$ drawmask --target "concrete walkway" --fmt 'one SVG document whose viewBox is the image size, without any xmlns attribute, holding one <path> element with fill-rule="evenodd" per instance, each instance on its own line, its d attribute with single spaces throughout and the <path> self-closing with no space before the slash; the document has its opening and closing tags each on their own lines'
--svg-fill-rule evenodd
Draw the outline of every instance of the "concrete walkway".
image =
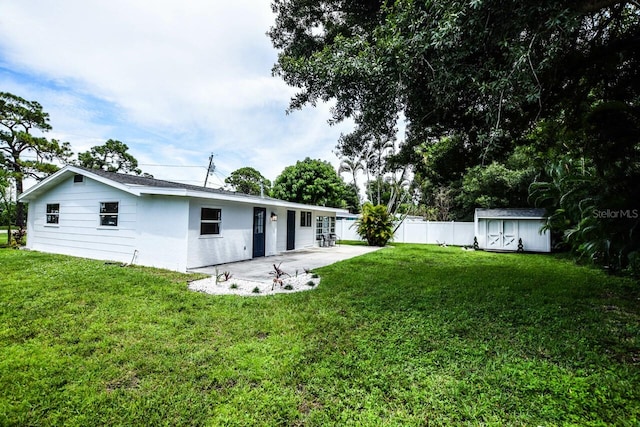
<svg viewBox="0 0 640 427">
<path fill-rule="evenodd" d="M 380 247 L 342 245 L 332 247 L 310 248 L 292 251 L 272 256 L 257 258 L 251 260 L 236 262 L 201 268 L 189 269 L 190 272 L 214 275 L 217 267 L 218 275 L 226 271 L 230 272 L 237 279 L 260 281 L 270 280 L 273 276 L 268 274 L 274 270 L 273 265 L 280 265 L 280 269 L 293 276 L 297 270 L 300 275 L 306 269 L 310 270 L 378 250 Z"/>
</svg>

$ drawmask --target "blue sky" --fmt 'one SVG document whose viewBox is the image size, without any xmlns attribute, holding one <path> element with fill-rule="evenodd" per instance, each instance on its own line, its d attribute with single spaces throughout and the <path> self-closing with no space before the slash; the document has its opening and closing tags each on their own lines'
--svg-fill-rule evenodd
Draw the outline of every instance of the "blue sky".
<svg viewBox="0 0 640 427">
<path fill-rule="evenodd" d="M 104 143 L 108 139 L 117 139 L 127 144 L 143 170 L 158 178 L 196 184 L 204 182 L 209 155 L 213 152 L 217 172 L 209 181 L 217 187 L 230 172 L 244 166 L 254 167 L 272 181 L 287 166 L 308 157 L 326 160 L 337 166 L 339 161 L 332 151 L 341 132 L 350 132 L 352 123 L 328 126 L 329 105 L 322 105 L 286 114 L 289 99 L 295 91 L 270 73 L 278 55 L 265 34 L 274 21 L 269 0 L 191 0 L 182 2 L 163 0 L 146 1 L 138 0 L 2 0 L 0 4 L 0 89 L 40 103 L 49 114 L 53 130 L 46 136 L 69 142 L 76 153 Z"/>
</svg>

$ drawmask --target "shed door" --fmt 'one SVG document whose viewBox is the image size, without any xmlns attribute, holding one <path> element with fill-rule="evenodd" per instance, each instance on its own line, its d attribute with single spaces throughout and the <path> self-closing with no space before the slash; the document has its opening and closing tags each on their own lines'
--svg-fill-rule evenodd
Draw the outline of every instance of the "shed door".
<svg viewBox="0 0 640 427">
<path fill-rule="evenodd" d="M 287 214 L 287 225 L 286 250 L 291 250 L 295 249 L 295 238 L 296 212 L 288 209 Z"/>
<path fill-rule="evenodd" d="M 515 220 L 498 220 L 494 219 L 487 221 L 487 249 L 506 250 L 517 250 L 517 225 Z"/>
<path fill-rule="evenodd" d="M 264 208 L 254 207 L 253 232 L 253 258 L 265 256 L 265 231 L 266 209 Z"/>
<path fill-rule="evenodd" d="M 502 225 L 500 220 L 487 220 L 487 249 L 502 249 Z"/>
<path fill-rule="evenodd" d="M 512 220 L 504 220 L 502 223 L 503 227 L 502 240 L 502 248 L 509 250 L 517 250 L 517 232 L 516 221 Z"/>
</svg>

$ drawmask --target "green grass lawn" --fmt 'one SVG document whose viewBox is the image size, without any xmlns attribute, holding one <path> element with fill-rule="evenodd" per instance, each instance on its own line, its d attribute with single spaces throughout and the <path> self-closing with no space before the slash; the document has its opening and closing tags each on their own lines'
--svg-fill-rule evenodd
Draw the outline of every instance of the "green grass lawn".
<svg viewBox="0 0 640 427">
<path fill-rule="evenodd" d="M 421 426 L 426 425 L 638 425 L 640 421 L 640 303 L 637 284 L 551 256 L 472 252 L 434 246 L 399 245 L 317 270 L 323 281 L 314 291 L 264 297 L 213 296 L 187 291 L 186 281 L 194 277 L 147 268 L 107 265 L 102 262 L 23 251 L 0 249 L 0 425 L 311 425 Z"/>
</svg>

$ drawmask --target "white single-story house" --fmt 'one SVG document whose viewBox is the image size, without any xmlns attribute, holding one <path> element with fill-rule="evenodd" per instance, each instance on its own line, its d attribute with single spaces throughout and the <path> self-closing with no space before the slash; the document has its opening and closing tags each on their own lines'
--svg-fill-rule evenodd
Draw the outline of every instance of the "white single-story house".
<svg viewBox="0 0 640 427">
<path fill-rule="evenodd" d="M 285 251 L 316 246 L 335 234 L 335 216 L 347 213 L 341 209 L 293 203 L 266 197 L 255 196 L 138 176 L 87 169 L 74 166 L 66 166 L 30 188 L 19 197 L 20 201 L 28 203 L 27 236 L 27 248 L 38 251 L 164 268 L 184 272 L 189 269 L 272 255 Z"/>
<path fill-rule="evenodd" d="M 545 209 L 485 209 L 477 208 L 474 215 L 475 235 L 480 249 L 506 251 L 551 252 L 551 238 L 548 230 L 540 231 L 545 224 Z"/>
</svg>

